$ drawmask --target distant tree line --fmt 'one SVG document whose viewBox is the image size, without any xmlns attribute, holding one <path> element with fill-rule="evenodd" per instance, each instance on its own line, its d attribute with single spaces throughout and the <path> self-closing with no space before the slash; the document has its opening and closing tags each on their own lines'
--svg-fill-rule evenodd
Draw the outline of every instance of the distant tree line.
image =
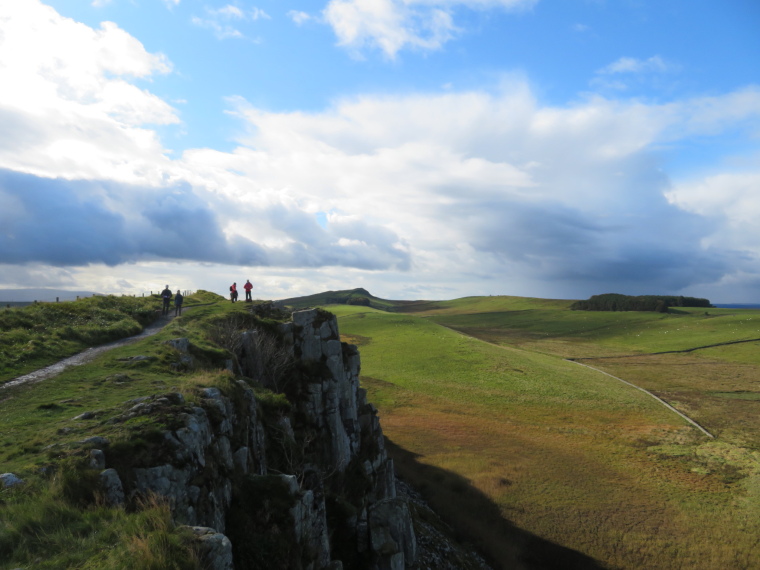
<svg viewBox="0 0 760 570">
<path fill-rule="evenodd" d="M 592 296 L 587 300 L 577 301 L 571 305 L 571 310 L 610 311 L 654 311 L 664 313 L 671 307 L 703 307 L 707 308 L 712 307 L 709 299 L 680 296 L 662 296 L 654 295 L 632 296 L 610 293 Z"/>
</svg>

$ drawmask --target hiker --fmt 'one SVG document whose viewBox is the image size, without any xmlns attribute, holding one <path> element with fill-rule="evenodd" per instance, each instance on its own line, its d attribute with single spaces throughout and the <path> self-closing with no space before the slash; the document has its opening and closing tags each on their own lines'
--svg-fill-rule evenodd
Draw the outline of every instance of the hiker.
<svg viewBox="0 0 760 570">
<path fill-rule="evenodd" d="M 231 302 L 236 302 L 237 300 L 238 294 L 237 289 L 236 282 L 230 286 L 230 294 Z"/>
<path fill-rule="evenodd" d="M 251 291 L 253 286 L 250 282 L 250 280 L 247 280 L 245 286 L 244 284 L 245 294 L 245 301 L 248 302 L 252 302 Z"/>
<path fill-rule="evenodd" d="M 183 300 L 184 299 L 182 294 L 181 294 L 180 290 L 177 290 L 177 292 L 174 298 L 175 312 L 175 317 L 181 315 L 182 306 Z"/>
<path fill-rule="evenodd" d="M 163 301 L 162 311 L 162 315 L 168 315 L 172 296 L 172 293 L 167 283 L 164 290 L 161 293 L 161 297 Z"/>
</svg>

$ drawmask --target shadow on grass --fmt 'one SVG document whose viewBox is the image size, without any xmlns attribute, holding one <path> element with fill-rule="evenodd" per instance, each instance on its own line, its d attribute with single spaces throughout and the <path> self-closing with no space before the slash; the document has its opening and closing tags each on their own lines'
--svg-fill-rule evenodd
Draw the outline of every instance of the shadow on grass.
<svg viewBox="0 0 760 570">
<path fill-rule="evenodd" d="M 606 567 L 589 556 L 546 540 L 518 527 L 503 517 L 498 506 L 460 475 L 434 466 L 426 465 L 418 461 L 418 455 L 400 447 L 386 438 L 387 449 L 401 478 L 414 487 L 457 534 L 457 538 L 474 545 L 493 567 L 505 570 L 602 570 Z"/>
</svg>

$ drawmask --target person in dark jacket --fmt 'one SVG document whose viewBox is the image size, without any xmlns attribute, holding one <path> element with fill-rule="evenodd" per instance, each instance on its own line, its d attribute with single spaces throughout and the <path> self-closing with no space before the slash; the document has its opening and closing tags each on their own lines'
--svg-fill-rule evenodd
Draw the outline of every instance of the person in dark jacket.
<svg viewBox="0 0 760 570">
<path fill-rule="evenodd" d="M 184 299 L 182 294 L 181 293 L 178 289 L 174 298 L 175 312 L 175 316 L 180 316 L 181 314 L 183 299 Z"/>
<path fill-rule="evenodd" d="M 172 293 L 167 283 L 165 289 L 161 293 L 161 297 L 163 302 L 162 311 L 162 315 L 168 315 L 171 301 L 172 297 Z"/>
</svg>

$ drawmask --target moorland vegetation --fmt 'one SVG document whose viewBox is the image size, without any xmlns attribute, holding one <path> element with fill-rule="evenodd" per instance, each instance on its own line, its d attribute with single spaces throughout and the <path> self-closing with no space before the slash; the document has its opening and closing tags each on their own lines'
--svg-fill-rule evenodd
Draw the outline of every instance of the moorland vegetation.
<svg viewBox="0 0 760 570">
<path fill-rule="evenodd" d="M 344 339 L 361 346 L 363 383 L 378 408 L 401 475 L 421 489 L 428 500 L 502 568 L 515 567 L 514 547 L 535 535 L 595 559 L 601 567 L 664 569 L 756 568 L 760 555 L 760 413 L 760 352 L 760 311 L 680 307 L 667 313 L 572 311 L 571 301 L 504 297 L 473 297 L 449 301 L 405 303 L 390 313 L 366 307 L 328 306 L 339 318 Z M 706 428 L 715 438 L 708 437 L 643 392 L 577 362 L 647 389 Z M 555 555 L 572 559 L 561 548 Z"/>
<path fill-rule="evenodd" d="M 208 386 L 229 392 L 236 379 L 224 369 L 231 353 L 223 344 L 236 331 L 272 327 L 272 319 L 260 318 L 203 290 L 185 298 L 187 309 L 181 318 L 170 320 L 151 339 L 117 347 L 84 366 L 67 369 L 58 376 L 36 384 L 0 390 L 0 473 L 15 473 L 25 484 L 0 489 L 0 570 L 23 567 L 45 569 L 200 569 L 201 565 L 189 531 L 175 524 L 168 502 L 150 495 L 128 509 L 107 505 L 95 482 L 99 472 L 88 464 L 88 452 L 97 445 L 87 440 L 94 435 L 112 440 L 111 455 L 123 453 L 122 461 L 139 461 L 155 447 L 157 437 L 173 421 L 171 416 L 140 416 L 123 423 L 110 421 L 123 411 L 125 402 L 134 402 L 154 393 L 181 393 L 188 405 L 200 405 L 199 392 Z M 4 380 L 26 373 L 30 366 L 43 366 L 82 347 L 134 334 L 156 319 L 162 301 L 156 296 L 150 298 L 100 297 L 63 303 L 38 304 L 2 313 L 6 352 L 52 342 L 57 347 L 36 353 L 34 359 L 3 359 Z M 177 365 L 179 352 L 166 341 L 178 337 L 190 339 L 195 366 L 190 370 Z M 258 388 L 261 405 L 277 414 L 288 401 L 262 388 Z M 84 411 L 92 420 L 81 419 Z"/>
<path fill-rule="evenodd" d="M 0 570 L 21 568 L 138 569 L 158 570 L 228 568 L 233 555 L 236 568 L 289 568 L 325 567 L 334 556 L 353 569 L 388 564 L 388 558 L 414 557 L 409 508 L 390 496 L 395 488 L 374 411 L 357 387 L 358 357 L 337 341 L 334 315 L 318 310 L 302 312 L 297 323 L 272 303 L 230 304 L 217 295 L 200 291 L 189 297 L 191 308 L 179 318 L 166 318 L 151 336 L 128 343 L 114 343 L 92 361 L 36 383 L 6 383 L 0 386 L 0 557 Z M 384 535 L 381 527 L 405 528 L 403 553 L 397 543 L 367 542 L 362 532 Z M 208 529 L 215 548 L 182 523 L 209 524 L 227 535 Z M 315 385 L 322 389 L 341 394 L 340 411 L 329 396 L 313 399 Z M 334 437 L 335 419 L 355 427 L 339 440 Z M 109 310 L 131 312 L 131 300 L 115 298 Z M 116 499 L 103 478 L 109 471 L 120 483 Z M 332 368 L 320 359 L 329 345 L 331 353 Z M 106 320 L 101 334 L 89 338 L 112 338 Z"/>
<path fill-rule="evenodd" d="M 413 484 L 462 536 L 478 545 L 496 568 L 545 568 L 752 569 L 760 558 L 760 413 L 760 352 L 760 311 L 685 307 L 667 312 L 572 311 L 570 301 L 497 296 L 429 302 L 396 302 L 375 298 L 364 289 L 309 296 L 293 303 L 312 306 L 340 297 L 345 303 L 325 307 L 339 316 L 342 339 L 359 346 L 362 358 L 362 384 L 377 407 L 400 475 Z M 31 563 L 40 568 L 197 568 L 198 560 L 164 502 L 148 501 L 130 514 L 101 504 L 84 481 L 79 447 L 54 444 L 60 439 L 85 441 L 93 427 L 71 419 L 85 410 L 97 410 L 101 427 L 125 400 L 176 389 L 192 403 L 200 386 L 228 386 L 229 374 L 216 372 L 228 357 L 225 322 L 241 328 L 251 324 L 235 303 L 211 303 L 218 297 L 201 291 L 187 300 L 200 305 L 165 327 L 151 343 L 120 347 L 87 366 L 25 390 L 1 396 L 0 466 L 27 479 L 25 486 L 0 490 L 0 570 Z M 3 359 L 3 381 L 76 351 L 76 347 L 133 333 L 155 318 L 156 299 L 144 306 L 129 298 L 115 298 L 82 319 L 78 346 L 62 319 L 21 320 L 17 314 L 3 326 L 13 333 L 2 349 L 8 353 L 52 338 L 60 348 L 10 365 Z M 177 372 L 175 351 L 163 341 L 179 336 L 189 338 L 207 371 Z M 711 431 L 712 440 L 645 394 L 573 360 L 646 388 Z M 129 426 L 114 426 L 112 436 L 148 442 L 158 427 L 136 418 Z M 273 410 L 288 404 L 264 389 L 260 398 Z M 526 544 L 541 544 L 533 559 L 525 559 Z M 351 298 L 367 298 L 371 306 L 347 304 Z"/>
<path fill-rule="evenodd" d="M 94 296 L 68 302 L 54 303 L 36 303 L 20 308 L 12 308 L 0 311 L 0 384 L 12 378 L 53 363 L 90 347 L 138 334 L 146 326 L 157 320 L 160 314 L 155 307 L 160 306 L 160 298 L 157 294 L 146 297 L 112 296 Z M 201 302 L 201 297 L 188 299 L 188 305 Z"/>
</svg>

